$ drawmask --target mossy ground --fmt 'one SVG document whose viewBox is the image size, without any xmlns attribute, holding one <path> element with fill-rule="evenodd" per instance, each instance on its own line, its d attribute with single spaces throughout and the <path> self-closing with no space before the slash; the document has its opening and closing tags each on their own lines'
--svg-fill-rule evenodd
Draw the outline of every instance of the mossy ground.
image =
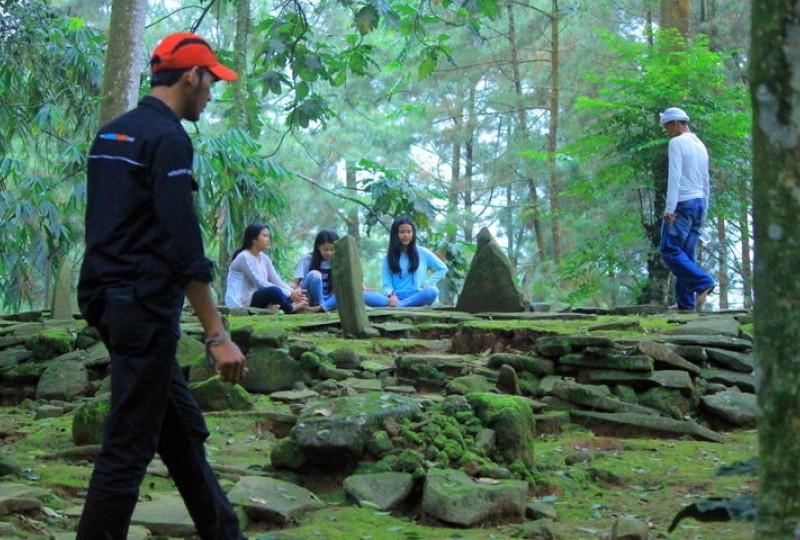
<svg viewBox="0 0 800 540">
<path fill-rule="evenodd" d="M 559 435 L 538 437 L 535 441 L 535 461 L 531 499 L 550 503 L 559 513 L 554 526 L 564 540 L 608 539 L 616 516 L 628 514 L 651 524 L 653 538 L 688 540 L 736 540 L 754 537 L 751 523 L 703 523 L 687 519 L 670 535 L 666 531 L 675 514 L 684 506 L 709 497 L 727 497 L 756 492 L 756 481 L 754 477 L 715 476 L 719 467 L 755 457 L 757 434 L 753 431 L 726 432 L 727 442 L 721 444 L 679 440 L 641 440 L 602 438 L 576 427 Z M 415 507 L 393 514 L 355 506 L 341 491 L 342 474 L 307 473 L 284 475 L 314 491 L 329 505 L 325 509 L 305 515 L 297 523 L 280 531 L 262 523 L 249 523 L 247 534 L 250 539 L 400 540 L 407 539 L 512 539 L 520 529 L 517 524 L 488 524 L 480 529 L 463 530 L 440 526 L 423 519 Z M 440 339 L 465 328 L 489 332 L 523 330 L 553 334 L 583 334 L 590 326 L 617 321 L 637 321 L 641 329 L 594 332 L 614 339 L 642 337 L 663 332 L 677 321 L 697 317 L 667 315 L 650 317 L 602 317 L 589 321 L 528 320 L 472 321 L 449 324 L 434 317 L 426 321 L 417 316 L 415 330 L 405 339 L 343 340 L 337 331 L 324 326 L 300 333 L 300 326 L 329 322 L 330 316 L 230 317 L 232 329 L 250 325 L 260 328 L 278 325 L 294 337 L 314 343 L 320 350 L 329 351 L 345 347 L 390 363 L 398 352 L 439 352 L 430 339 Z M 7 477 L 2 480 L 52 488 L 52 495 L 43 502 L 55 512 L 28 516 L 41 529 L 55 534 L 75 530 L 75 505 L 83 495 L 92 469 L 88 462 L 54 459 L 54 454 L 71 449 L 71 415 L 38 420 L 23 407 L 0 407 L 0 454 L 11 457 L 25 470 L 23 477 Z M 211 435 L 207 443 L 208 458 L 221 474 L 223 486 L 228 489 L 242 471 L 262 472 L 270 469 L 270 450 L 288 429 L 271 421 L 264 411 L 288 411 L 289 407 L 255 395 L 255 412 L 207 414 L 206 418 Z M 176 492 L 169 479 L 149 474 L 141 486 L 142 500 L 164 491 Z M 47 538 L 19 519 L 7 516 L 0 520 L 11 521 L 24 538 Z"/>
<path fill-rule="evenodd" d="M 756 492 L 755 478 L 738 476 L 715 476 L 719 467 L 748 459 L 756 455 L 756 432 L 742 431 L 727 433 L 725 444 L 677 440 L 602 439 L 578 429 L 556 436 L 537 437 L 535 444 L 536 470 L 532 499 L 547 501 L 559 512 L 555 527 L 565 540 L 587 540 L 607 537 L 617 515 L 628 514 L 650 523 L 655 538 L 706 540 L 752 538 L 752 525 L 744 523 L 703 523 L 687 519 L 671 534 L 665 533 L 675 514 L 684 506 L 708 497 L 728 497 Z M 291 478 L 317 491 L 329 507 L 305 516 L 294 526 L 278 531 L 263 524 L 251 523 L 248 534 L 250 538 L 351 540 L 438 539 L 473 539 L 512 538 L 520 526 L 509 523 L 470 530 L 453 529 L 418 520 L 415 511 L 401 515 L 356 507 L 341 494 L 341 476 L 316 474 Z M 59 513 L 70 508 L 89 481 L 90 469 L 87 463 L 69 463 L 51 458 L 55 452 L 71 448 L 69 415 L 56 419 L 36 420 L 20 409 L 2 409 L 0 424 L 12 434 L 2 452 L 13 456 L 31 479 L 18 478 L 4 479 L 53 489 L 53 494 L 44 504 Z M 211 414 L 207 419 L 211 436 L 206 444 L 210 461 L 224 471 L 248 469 L 256 473 L 269 469 L 269 453 L 277 439 L 262 416 L 255 414 Z M 148 475 L 142 485 L 141 496 L 145 500 L 162 491 L 175 491 L 169 479 Z M 76 518 L 63 515 L 59 518 L 39 516 L 51 532 L 72 530 Z M 223 471 L 223 486 L 230 487 L 236 476 Z M 270 405 L 261 400 L 259 406 Z"/>
</svg>

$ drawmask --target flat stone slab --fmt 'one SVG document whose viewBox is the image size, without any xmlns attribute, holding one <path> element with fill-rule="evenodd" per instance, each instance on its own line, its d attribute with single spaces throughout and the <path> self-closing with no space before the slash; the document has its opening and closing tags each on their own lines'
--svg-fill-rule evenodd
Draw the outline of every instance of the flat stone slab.
<svg viewBox="0 0 800 540">
<path fill-rule="evenodd" d="M 680 370 L 663 370 L 650 373 L 616 370 L 588 370 L 579 372 L 577 379 L 582 384 L 622 384 L 630 386 L 638 390 L 644 390 L 655 387 L 678 389 L 687 394 L 691 394 L 694 390 L 694 385 L 688 372 Z"/>
<path fill-rule="evenodd" d="M 601 369 L 608 369 L 651 373 L 654 369 L 654 363 L 653 359 L 645 355 L 634 355 L 630 356 L 620 355 L 595 356 L 590 354 L 568 354 L 561 357 L 558 361 L 559 366 L 566 366 L 578 368 Z"/>
<path fill-rule="evenodd" d="M 668 312 L 668 307 L 661 305 L 656 305 L 644 304 L 646 305 L 626 306 L 616 307 L 611 310 L 611 314 L 616 315 L 660 315 Z"/>
<path fill-rule="evenodd" d="M 717 433 L 698 424 L 675 420 L 670 418 L 629 413 L 602 413 L 586 411 L 569 411 L 572 422 L 586 427 L 603 436 L 627 437 L 662 437 L 677 438 L 684 435 L 688 435 L 698 440 L 704 440 L 712 442 L 725 442 L 724 437 Z"/>
<path fill-rule="evenodd" d="M 318 397 L 319 393 L 313 390 L 307 389 L 303 390 L 297 390 L 279 391 L 268 394 L 271 400 L 287 403 L 294 403 L 303 402 Z"/>
<path fill-rule="evenodd" d="M 607 394 L 607 388 L 590 385 L 584 385 L 568 380 L 561 380 L 554 383 L 550 394 L 572 403 L 597 410 L 613 412 L 625 412 L 652 415 L 658 415 L 659 411 L 638 405 L 624 402 Z"/>
<path fill-rule="evenodd" d="M 754 371 L 756 364 L 755 360 L 752 354 L 747 354 L 723 349 L 711 348 L 706 348 L 706 352 L 709 360 L 715 364 L 727 369 L 746 373 L 750 373 Z"/>
<path fill-rule="evenodd" d="M 701 377 L 706 380 L 713 383 L 719 383 L 729 387 L 736 387 L 745 392 L 755 393 L 756 389 L 755 384 L 755 376 L 751 374 L 727 370 L 717 369 L 707 369 L 702 371 Z"/>
<path fill-rule="evenodd" d="M 596 320 L 596 315 L 585 314 L 572 312 L 558 312 L 554 313 L 548 312 L 522 312 L 518 313 L 500 312 L 481 312 L 474 315 L 482 319 L 499 320 L 524 320 L 528 321 L 547 320 Z"/>
<path fill-rule="evenodd" d="M 195 526 L 180 496 L 177 495 L 137 503 L 131 520 L 132 524 L 143 526 L 156 535 L 171 536 L 187 536 L 195 533 Z"/>
<path fill-rule="evenodd" d="M 240 479 L 228 494 L 228 498 L 232 504 L 241 506 L 247 514 L 256 519 L 284 525 L 295 521 L 306 512 L 324 508 L 325 504 L 321 501 L 311 492 L 294 484 L 273 478 L 254 476 L 245 476 Z"/>
<path fill-rule="evenodd" d="M 713 347 L 739 351 L 748 351 L 753 348 L 753 343 L 749 340 L 718 335 L 677 335 L 669 336 L 665 335 L 662 339 L 666 342 L 681 345 L 694 345 L 704 347 Z"/>
<path fill-rule="evenodd" d="M 705 335 L 739 337 L 741 326 L 739 322 L 732 316 L 704 316 L 689 321 L 685 324 L 670 329 L 665 332 L 668 335 Z"/>
<path fill-rule="evenodd" d="M 661 344 L 647 340 L 641 340 L 636 345 L 635 350 L 654 359 L 657 368 L 667 366 L 667 370 L 673 368 L 684 370 L 697 375 L 701 373 L 701 368 L 681 356 L 674 351 Z"/>
</svg>

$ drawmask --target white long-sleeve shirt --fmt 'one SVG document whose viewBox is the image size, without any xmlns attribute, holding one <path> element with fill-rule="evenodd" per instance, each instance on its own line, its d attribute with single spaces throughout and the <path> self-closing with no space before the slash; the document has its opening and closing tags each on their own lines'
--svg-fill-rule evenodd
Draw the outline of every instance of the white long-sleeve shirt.
<svg viewBox="0 0 800 540">
<path fill-rule="evenodd" d="M 239 271 L 242 275 L 242 283 L 240 293 L 240 302 L 242 306 L 250 306 L 253 294 L 260 288 L 274 286 L 278 287 L 288 296 L 292 291 L 291 287 L 281 279 L 268 256 L 262 252 L 255 256 L 248 250 L 243 250 L 238 254 L 229 267 L 230 271 Z"/>
<path fill-rule="evenodd" d="M 678 202 L 700 198 L 704 198 L 708 204 L 710 187 L 709 182 L 709 159 L 706 147 L 694 133 L 686 132 L 671 139 L 668 146 L 669 165 L 668 184 L 665 214 L 674 213 Z"/>
</svg>

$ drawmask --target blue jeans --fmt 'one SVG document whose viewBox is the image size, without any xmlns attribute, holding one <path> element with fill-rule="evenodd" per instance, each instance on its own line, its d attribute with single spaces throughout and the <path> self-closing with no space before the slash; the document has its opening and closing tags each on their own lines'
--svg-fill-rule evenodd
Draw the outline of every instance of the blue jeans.
<svg viewBox="0 0 800 540">
<path fill-rule="evenodd" d="M 438 289 L 435 287 L 428 287 L 428 288 L 399 291 L 394 291 L 400 302 L 396 306 L 401 308 L 410 307 L 426 306 L 434 303 L 438 297 Z M 367 304 L 375 307 L 388 307 L 388 297 L 380 295 L 375 298 L 375 304 Z"/>
<path fill-rule="evenodd" d="M 176 358 L 179 305 L 174 321 L 167 320 L 144 307 L 136 298 L 132 287 L 107 289 L 98 328 L 111 357 L 111 407 L 105 423 L 102 448 L 95 461 L 86 501 L 78 527 L 76 540 L 125 539 L 148 463 L 158 451 L 183 499 L 202 539 L 242 540 L 237 518 L 205 456 L 204 441 L 209 435 L 202 413 L 190 393 Z"/>
<path fill-rule="evenodd" d="M 676 278 L 676 295 L 678 308 L 682 310 L 694 311 L 696 294 L 715 286 L 715 281 L 695 261 L 695 254 L 705 210 L 705 201 L 701 198 L 678 202 L 675 213 L 676 217 L 675 222 L 670 225 L 663 221 L 662 226 L 660 246 L 660 252 L 667 266 Z"/>
<path fill-rule="evenodd" d="M 250 306 L 258 308 L 266 308 L 271 305 L 279 305 L 282 310 L 287 314 L 293 313 L 294 309 L 292 302 L 278 286 L 268 286 L 256 290 L 252 296 Z"/>
<path fill-rule="evenodd" d="M 321 306 L 323 311 L 328 312 L 335 310 L 338 304 L 335 294 L 325 295 L 323 289 L 322 274 L 318 271 L 312 270 L 304 277 L 299 286 L 302 289 L 306 290 L 309 306 Z M 364 291 L 364 302 L 368 306 L 374 307 L 382 302 L 386 303 L 386 298 L 379 293 L 372 291 Z"/>
</svg>

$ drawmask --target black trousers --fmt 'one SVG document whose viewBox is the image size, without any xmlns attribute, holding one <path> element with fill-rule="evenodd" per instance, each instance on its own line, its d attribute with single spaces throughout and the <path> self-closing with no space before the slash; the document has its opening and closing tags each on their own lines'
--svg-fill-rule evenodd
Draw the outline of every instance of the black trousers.
<svg viewBox="0 0 800 540">
<path fill-rule="evenodd" d="M 279 305 L 282 310 L 287 314 L 293 313 L 293 305 L 291 301 L 279 287 L 274 286 L 260 288 L 254 292 L 251 301 L 251 307 L 261 308 L 265 308 L 271 305 Z"/>
<path fill-rule="evenodd" d="M 238 540 L 243 538 L 236 516 L 207 461 L 203 444 L 209 435 L 202 413 L 190 393 L 175 357 L 178 339 L 177 312 L 174 320 L 165 320 L 139 303 L 131 288 L 108 289 L 99 328 L 102 338 L 111 355 L 111 408 L 105 424 L 103 446 L 95 462 L 85 506 L 78 526 L 76 540 L 125 539 L 147 465 L 158 451 L 183 499 L 201 538 L 211 540 Z"/>
</svg>

